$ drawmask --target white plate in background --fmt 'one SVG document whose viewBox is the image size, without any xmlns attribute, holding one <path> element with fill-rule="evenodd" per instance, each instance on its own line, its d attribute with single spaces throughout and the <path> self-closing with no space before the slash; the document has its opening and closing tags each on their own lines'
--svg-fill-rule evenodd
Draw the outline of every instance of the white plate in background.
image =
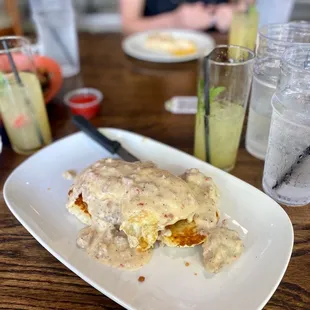
<svg viewBox="0 0 310 310">
<path fill-rule="evenodd" d="M 201 54 L 207 54 L 212 51 L 215 46 L 215 42 L 213 38 L 209 35 L 205 33 L 191 30 L 175 29 L 165 29 L 161 30 L 155 30 L 137 33 L 129 36 L 123 41 L 122 46 L 124 52 L 130 56 L 138 59 L 152 62 L 169 63 L 184 62 L 196 59 L 198 59 Z M 180 56 L 171 55 L 167 53 L 161 53 L 152 51 L 144 47 L 144 43 L 148 36 L 154 33 L 168 33 L 177 38 L 187 39 L 191 40 L 196 43 L 198 52 L 190 55 Z"/>
<path fill-rule="evenodd" d="M 77 219 L 66 210 L 65 205 L 70 182 L 62 178 L 62 172 L 69 169 L 81 170 L 98 159 L 111 155 L 82 133 L 74 134 L 56 142 L 33 155 L 14 170 L 5 183 L 4 190 L 5 200 L 11 211 L 26 229 L 53 255 L 75 273 L 102 293 L 129 309 L 150 310 L 228 310 L 253 310 L 260 309 L 265 305 L 276 289 L 283 276 L 290 258 L 293 244 L 293 232 L 292 225 L 285 211 L 274 201 L 262 192 L 237 178 L 191 156 L 161 143 L 124 130 L 106 128 L 102 130 L 108 137 L 120 141 L 127 150 L 142 160 L 153 160 L 158 166 L 180 175 L 185 169 L 193 167 L 214 178 L 221 192 L 220 209 L 222 218 L 228 218 L 230 225 L 240 233 L 245 245 L 245 252 L 238 261 L 217 274 L 213 275 L 204 271 L 201 260 L 201 247 L 185 249 L 159 248 L 155 250 L 151 262 L 136 272 L 114 269 L 101 264 L 91 258 L 75 245 L 78 232 L 83 226 Z M 145 277 L 143 284 L 138 281 L 139 275 Z M 190 262 L 189 266 L 185 267 L 185 262 Z"/>
</svg>

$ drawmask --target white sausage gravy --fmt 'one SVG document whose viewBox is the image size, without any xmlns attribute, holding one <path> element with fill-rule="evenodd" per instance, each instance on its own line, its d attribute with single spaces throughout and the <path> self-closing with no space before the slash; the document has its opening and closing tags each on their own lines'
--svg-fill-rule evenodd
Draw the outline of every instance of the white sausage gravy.
<svg viewBox="0 0 310 310">
<path fill-rule="evenodd" d="M 237 233 L 224 227 L 217 227 L 219 214 L 217 207 L 219 196 L 217 188 L 212 179 L 204 175 L 196 169 L 189 169 L 179 177 L 157 167 L 152 162 L 140 162 L 130 163 L 114 159 L 104 159 L 95 163 L 76 176 L 69 193 L 67 208 L 78 217 L 81 211 L 76 203 L 78 197 L 82 198 L 84 209 L 86 208 L 90 225 L 81 230 L 77 239 L 77 245 L 84 250 L 92 257 L 109 266 L 133 270 L 139 268 L 149 262 L 155 244 L 159 238 L 160 233 L 164 231 L 168 225 L 172 225 L 181 220 L 194 221 L 201 231 L 207 235 L 206 241 L 202 244 L 204 261 L 206 269 L 212 272 L 218 272 L 225 264 L 229 264 L 241 255 L 243 248 L 242 242 Z"/>
</svg>

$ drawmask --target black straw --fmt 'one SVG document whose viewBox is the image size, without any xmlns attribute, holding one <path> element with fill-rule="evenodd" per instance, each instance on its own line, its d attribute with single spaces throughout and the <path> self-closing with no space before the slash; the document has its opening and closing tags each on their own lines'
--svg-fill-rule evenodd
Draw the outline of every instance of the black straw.
<svg viewBox="0 0 310 310">
<path fill-rule="evenodd" d="M 9 60 L 14 76 L 18 84 L 24 91 L 24 96 L 26 104 L 27 104 L 31 115 L 33 123 L 34 122 L 37 134 L 41 145 L 44 145 L 44 140 L 39 126 L 35 117 L 34 111 L 33 111 L 31 102 L 28 96 L 27 92 L 24 87 L 24 85 L 20 77 L 13 58 L 8 47 L 6 40 L 3 40 L 2 43 L 3 47 L 5 50 Z"/>
<path fill-rule="evenodd" d="M 302 164 L 305 159 L 310 155 L 310 146 L 308 146 L 298 157 L 291 167 L 276 181 L 276 184 L 271 188 L 274 190 L 278 188 L 284 183 L 288 183 L 293 173 L 297 168 L 300 164 Z"/>
<path fill-rule="evenodd" d="M 209 85 L 209 58 L 210 54 L 206 56 L 205 55 L 203 62 L 203 70 L 204 88 L 204 94 L 205 112 L 206 116 L 209 116 L 210 112 L 210 104 Z"/>
<path fill-rule="evenodd" d="M 209 120 L 208 118 L 210 114 L 210 103 L 209 84 L 210 84 L 209 79 L 209 58 L 211 53 L 203 58 L 203 65 L 204 93 L 205 116 L 204 118 L 205 122 L 205 132 L 206 152 L 206 161 L 209 162 L 210 160 L 210 156 L 209 135 Z"/>
<path fill-rule="evenodd" d="M 16 67 L 15 63 L 11 54 L 8 47 L 6 40 L 4 40 L 3 39 L 2 44 L 5 50 L 9 60 L 10 64 L 11 65 L 14 76 L 18 84 L 22 87 L 24 86 L 22 80 L 21 80 Z"/>
</svg>

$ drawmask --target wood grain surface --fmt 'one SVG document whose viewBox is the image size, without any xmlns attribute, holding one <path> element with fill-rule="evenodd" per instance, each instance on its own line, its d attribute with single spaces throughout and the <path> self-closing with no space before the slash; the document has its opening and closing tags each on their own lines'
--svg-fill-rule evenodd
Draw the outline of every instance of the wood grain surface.
<svg viewBox="0 0 310 310">
<path fill-rule="evenodd" d="M 197 62 L 169 65 L 153 64 L 134 60 L 124 55 L 121 48 L 121 34 L 80 34 L 80 46 L 81 74 L 76 77 L 66 80 L 60 93 L 48 106 L 48 111 L 53 133 L 54 141 L 76 131 L 69 119 L 70 115 L 62 101 L 63 94 L 69 90 L 83 85 L 98 88 L 105 94 L 99 115 L 91 121 L 96 126 L 107 126 L 126 129 L 150 137 L 192 154 L 194 127 L 194 116 L 186 115 L 174 115 L 164 111 L 164 101 L 175 95 L 195 95 Z M 13 169 L 27 158 L 16 154 L 6 146 L 0 156 L 0 309 L 68 309 L 72 310 L 119 309 L 123 308 L 90 286 L 65 267 L 50 254 L 21 226 L 8 209 L 3 199 L 2 187 L 6 179 Z M 295 234 L 295 242 L 292 257 L 283 280 L 265 308 L 269 310 L 310 310 L 310 206 L 309 206 L 295 208 L 283 207 L 293 223 Z M 240 147 L 236 168 L 231 172 L 236 176 L 261 189 L 263 162 L 247 154 L 242 140 Z M 226 36 L 214 33 L 217 43 L 226 43 Z"/>
</svg>

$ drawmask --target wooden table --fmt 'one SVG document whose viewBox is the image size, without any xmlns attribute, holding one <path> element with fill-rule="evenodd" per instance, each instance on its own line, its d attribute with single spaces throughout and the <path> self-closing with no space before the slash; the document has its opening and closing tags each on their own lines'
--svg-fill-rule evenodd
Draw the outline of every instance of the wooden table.
<svg viewBox="0 0 310 310">
<path fill-rule="evenodd" d="M 83 85 L 100 89 L 105 95 L 100 115 L 91 121 L 95 126 L 108 126 L 126 129 L 150 137 L 187 152 L 192 153 L 194 126 L 194 117 L 174 115 L 164 111 L 164 101 L 175 95 L 195 95 L 196 87 L 196 62 L 171 65 L 161 65 L 136 61 L 125 56 L 121 49 L 121 36 L 117 34 L 102 34 L 98 35 L 80 34 L 81 76 L 66 81 L 60 95 L 47 107 L 55 140 L 76 131 L 69 119 L 69 114 L 61 100 L 63 93 L 73 88 Z M 25 160 L 24 156 L 17 155 L 6 146 L 0 158 L 0 309 L 90 309 L 123 309 L 121 307 L 90 286 L 70 271 L 45 250 L 19 223 L 7 208 L 3 199 L 2 188 L 6 178 L 16 166 Z M 296 208 L 284 208 L 293 222 L 295 234 L 295 243 L 292 257 L 286 273 L 279 287 L 265 308 L 271 310 L 303 310 L 310 310 L 310 206 Z M 232 174 L 261 189 L 263 162 L 247 154 L 242 140 L 236 167 Z M 216 43 L 225 43 L 226 39 L 224 35 L 215 34 Z"/>
</svg>

